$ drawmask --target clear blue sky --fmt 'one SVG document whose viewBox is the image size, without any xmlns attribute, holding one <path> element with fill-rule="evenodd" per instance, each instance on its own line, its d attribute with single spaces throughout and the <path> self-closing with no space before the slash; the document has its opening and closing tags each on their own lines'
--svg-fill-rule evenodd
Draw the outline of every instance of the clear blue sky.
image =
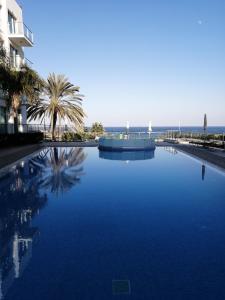
<svg viewBox="0 0 225 300">
<path fill-rule="evenodd" d="M 148 121 L 152 119 L 153 125 L 177 125 L 180 119 L 182 125 L 202 125 L 204 112 L 208 114 L 209 125 L 225 125 L 225 0 L 219 0 L 117 0 L 66 0 L 62 1 L 44 0 L 33 1 L 29 0 L 20 0 L 24 8 L 24 21 L 35 33 L 35 48 L 26 50 L 26 56 L 34 62 L 34 66 L 45 78 L 49 72 L 65 73 L 73 83 L 81 86 L 81 91 L 86 97 L 83 105 L 88 115 L 87 126 L 94 121 L 101 121 L 105 126 L 118 125 L 124 125 L 128 119 L 132 125 L 147 125 Z"/>
</svg>

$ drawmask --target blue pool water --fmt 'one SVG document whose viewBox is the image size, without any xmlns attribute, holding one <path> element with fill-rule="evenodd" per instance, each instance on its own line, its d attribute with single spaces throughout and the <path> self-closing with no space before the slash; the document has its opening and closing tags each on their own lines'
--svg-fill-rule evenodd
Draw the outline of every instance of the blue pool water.
<svg viewBox="0 0 225 300">
<path fill-rule="evenodd" d="M 103 300 L 116 299 L 193 300 L 221 300 L 225 298 L 225 174 L 203 163 L 170 148 L 158 148 L 152 153 L 120 154 L 101 153 L 95 148 L 50 148 L 23 160 L 0 175 L 0 299 L 11 300 L 47 300 L 56 299 Z"/>
</svg>

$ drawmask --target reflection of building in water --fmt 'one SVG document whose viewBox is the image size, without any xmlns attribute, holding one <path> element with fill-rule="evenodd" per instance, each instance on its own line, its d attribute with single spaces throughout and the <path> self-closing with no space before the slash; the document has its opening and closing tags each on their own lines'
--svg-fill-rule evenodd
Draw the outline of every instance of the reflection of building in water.
<svg viewBox="0 0 225 300">
<path fill-rule="evenodd" d="M 174 155 L 178 154 L 178 151 L 173 147 L 164 147 L 164 151 L 165 150 L 170 153 Z"/>
<path fill-rule="evenodd" d="M 47 199 L 45 194 L 40 194 L 38 185 L 37 184 L 38 170 L 33 170 L 33 174 L 31 171 L 30 161 L 26 163 L 21 163 L 6 173 L 0 175 L 0 204 L 1 208 L 0 213 L 0 298 L 2 300 L 15 279 L 20 277 L 22 273 L 29 261 L 32 255 L 32 246 L 38 235 L 38 229 L 31 226 L 32 219 L 46 203 Z"/>
<path fill-rule="evenodd" d="M 86 157 L 82 148 L 71 148 L 63 149 L 51 148 L 41 152 L 35 157 L 26 162 L 22 162 L 8 171 L 0 174 L 0 268 L 0 300 L 2 300 L 15 279 L 20 277 L 29 261 L 32 255 L 32 247 L 39 235 L 38 228 L 32 227 L 31 222 L 34 217 L 45 204 L 47 200 L 45 191 L 50 189 L 52 191 L 67 190 L 72 187 L 80 181 L 80 177 L 83 173 L 82 163 Z"/>
<path fill-rule="evenodd" d="M 99 150 L 99 157 L 103 159 L 114 160 L 124 161 L 126 162 L 140 160 L 144 160 L 153 159 L 154 157 L 154 150 L 142 151 L 105 151 Z"/>
<path fill-rule="evenodd" d="M 13 241 L 13 256 L 14 272 L 15 278 L 19 278 L 29 261 L 32 256 L 32 244 L 39 232 L 36 228 L 27 228 L 24 232 L 20 233 L 15 233 Z"/>
</svg>

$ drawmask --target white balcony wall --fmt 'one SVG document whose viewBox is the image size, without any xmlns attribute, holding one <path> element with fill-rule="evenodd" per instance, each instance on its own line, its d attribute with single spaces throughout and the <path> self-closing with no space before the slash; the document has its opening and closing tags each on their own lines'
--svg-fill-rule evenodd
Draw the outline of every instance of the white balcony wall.
<svg viewBox="0 0 225 300">
<path fill-rule="evenodd" d="M 32 63 L 25 59 L 23 46 L 33 47 L 33 35 L 31 31 L 25 26 L 24 27 L 22 9 L 16 0 L 0 0 L 0 45 L 3 45 L 7 52 L 7 54 L 14 64 L 15 69 L 19 70 L 22 64 L 27 63 L 28 65 Z M 8 130 L 9 134 L 13 132 L 13 128 L 12 124 L 14 123 L 12 111 L 10 111 L 7 115 Z M 27 120 L 26 110 L 26 106 L 24 103 L 21 108 L 21 124 L 26 124 Z M 13 17 L 15 25 L 15 32 L 10 34 L 9 25 L 9 13 Z M 6 101 L 4 96 L 0 91 L 0 106 L 5 107 L 6 105 Z M 13 57 L 11 57 L 12 51 L 10 53 L 10 47 L 16 50 L 13 54 Z"/>
<path fill-rule="evenodd" d="M 8 37 L 9 30 L 8 23 L 8 13 L 11 13 L 18 23 L 19 22 L 23 22 L 22 8 L 21 10 L 21 8 L 15 0 L 0 0 L 1 10 L 0 8 L 1 35 L 2 41 L 3 39 L 4 46 L 7 52 L 9 52 L 10 48 L 10 41 Z M 23 52 L 22 46 L 21 49 L 17 49 L 21 52 Z"/>
</svg>

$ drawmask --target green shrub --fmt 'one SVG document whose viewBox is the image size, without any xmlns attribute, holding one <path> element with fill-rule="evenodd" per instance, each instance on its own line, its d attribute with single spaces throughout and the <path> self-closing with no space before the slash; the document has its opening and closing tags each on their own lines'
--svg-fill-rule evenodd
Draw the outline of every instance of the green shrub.
<svg viewBox="0 0 225 300">
<path fill-rule="evenodd" d="M 83 134 L 84 138 L 84 139 L 89 140 L 95 139 L 96 138 L 96 134 L 95 134 L 91 132 L 86 132 Z"/>
<path fill-rule="evenodd" d="M 77 133 L 71 132 L 65 132 L 62 136 L 62 141 L 78 141 L 87 140 L 91 140 L 95 139 L 98 134 L 95 132 L 90 132 L 84 131 L 82 132 Z"/>
<path fill-rule="evenodd" d="M 98 122 L 96 122 L 92 124 L 91 131 L 93 133 L 98 134 L 100 135 L 104 133 L 104 129 L 102 124 Z"/>
<path fill-rule="evenodd" d="M 83 139 L 82 134 L 78 133 L 70 132 L 65 132 L 62 136 L 62 140 L 65 141 L 82 141 Z"/>
</svg>

